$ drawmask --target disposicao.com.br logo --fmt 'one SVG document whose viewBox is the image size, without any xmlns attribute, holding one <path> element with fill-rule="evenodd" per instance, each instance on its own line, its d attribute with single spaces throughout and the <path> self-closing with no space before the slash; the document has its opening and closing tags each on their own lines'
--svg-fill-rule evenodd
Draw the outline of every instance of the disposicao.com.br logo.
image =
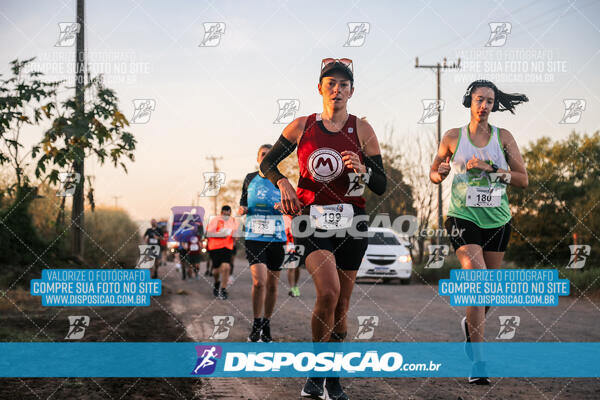
<svg viewBox="0 0 600 400">
<path fill-rule="evenodd" d="M 403 358 L 401 354 L 393 352 L 384 354 L 380 356 L 377 351 L 368 351 L 364 353 L 359 352 L 341 353 L 327 352 L 319 353 L 305 352 L 297 354 L 288 352 L 234 353 L 227 353 L 223 370 L 235 372 L 240 371 L 257 372 L 280 371 L 282 367 L 292 367 L 295 371 L 306 372 L 310 371 L 319 372 L 363 372 L 368 370 L 376 372 L 391 372 L 400 370 L 403 365 Z"/>
<path fill-rule="evenodd" d="M 434 372 L 439 371 L 441 364 L 432 361 L 420 363 L 405 363 L 402 354 L 395 352 L 380 352 L 376 350 L 369 350 L 365 351 L 329 351 L 317 352 L 303 351 L 299 352 L 279 351 L 227 351 L 222 354 L 224 359 L 222 373 L 236 373 L 236 376 L 243 376 L 248 373 L 254 374 L 259 373 L 267 376 L 271 373 L 281 372 L 294 374 L 301 372 L 339 373 L 343 375 L 356 373 L 429 371 Z M 215 370 L 216 364 L 215 358 L 220 358 L 221 354 L 214 349 L 220 346 L 197 346 L 198 358 L 197 364 L 193 374 L 200 375 L 212 374 Z M 213 355 L 218 353 L 218 357 Z"/>
</svg>

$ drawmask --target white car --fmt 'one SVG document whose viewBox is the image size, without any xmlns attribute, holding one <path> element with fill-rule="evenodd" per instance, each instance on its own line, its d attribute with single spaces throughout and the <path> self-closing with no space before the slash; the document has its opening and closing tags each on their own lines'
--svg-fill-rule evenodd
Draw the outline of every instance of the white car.
<svg viewBox="0 0 600 400">
<path fill-rule="evenodd" d="M 402 284 L 409 284 L 412 272 L 412 260 L 408 248 L 409 244 L 402 240 L 402 238 L 392 230 L 388 228 L 369 228 L 368 247 L 362 262 L 357 273 L 357 278 L 383 278 L 384 282 L 393 279 L 399 279 Z"/>
</svg>

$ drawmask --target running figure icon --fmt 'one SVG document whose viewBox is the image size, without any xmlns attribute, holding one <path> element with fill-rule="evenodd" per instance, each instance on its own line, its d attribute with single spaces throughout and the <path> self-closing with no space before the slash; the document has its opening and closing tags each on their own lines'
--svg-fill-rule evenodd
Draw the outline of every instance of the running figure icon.
<svg viewBox="0 0 600 400">
<path fill-rule="evenodd" d="M 215 325 L 212 334 L 208 339 L 216 339 L 218 340 L 227 338 L 231 329 L 233 328 L 234 316 L 214 316 L 213 319 Z"/>
<path fill-rule="evenodd" d="M 89 326 L 89 316 L 69 316 L 70 327 L 65 339 L 79 339 L 83 338 L 85 331 Z"/>
<path fill-rule="evenodd" d="M 203 369 L 211 366 L 215 364 L 216 363 L 212 360 L 217 356 L 216 352 L 216 348 L 214 346 L 209 349 L 204 350 L 204 351 L 201 356 L 203 359 L 196 367 L 194 370 L 194 374 L 197 374 L 200 369 Z"/>
</svg>

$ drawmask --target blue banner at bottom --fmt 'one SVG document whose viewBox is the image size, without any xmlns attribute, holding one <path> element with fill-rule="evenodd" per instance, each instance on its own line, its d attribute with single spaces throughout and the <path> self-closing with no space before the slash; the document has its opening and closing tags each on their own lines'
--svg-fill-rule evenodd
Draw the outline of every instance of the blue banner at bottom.
<svg viewBox="0 0 600 400">
<path fill-rule="evenodd" d="M 466 356 L 464 343 L 409 343 L 387 342 L 308 343 L 249 343 L 227 342 L 198 343 L 17 343 L 0 343 L 0 377 L 243 377 L 293 377 L 316 376 L 367 377 L 465 377 L 471 373 L 473 362 Z M 600 343 L 496 343 L 480 343 L 472 349 L 477 358 L 485 362 L 487 376 L 492 377 L 600 377 L 597 361 L 600 351 Z"/>
</svg>

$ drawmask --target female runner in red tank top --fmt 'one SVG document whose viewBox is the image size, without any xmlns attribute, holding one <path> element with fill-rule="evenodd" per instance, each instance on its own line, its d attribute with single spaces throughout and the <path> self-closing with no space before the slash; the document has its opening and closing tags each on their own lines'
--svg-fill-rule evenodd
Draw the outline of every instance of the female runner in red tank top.
<svg viewBox="0 0 600 400">
<path fill-rule="evenodd" d="M 346 315 L 357 272 L 368 244 L 366 218 L 355 218 L 364 214 L 365 200 L 360 191 L 355 190 L 360 183 L 358 176 L 362 173 L 363 183 L 379 196 L 385 192 L 386 182 L 378 141 L 373 129 L 368 122 L 348 113 L 347 103 L 354 93 L 352 61 L 348 59 L 323 59 L 318 89 L 323 99 L 323 113 L 297 118 L 284 129 L 282 135 L 260 165 L 261 172 L 281 190 L 281 210 L 288 215 L 304 214 L 297 231 L 305 233 L 309 217 L 317 230 L 308 236 L 294 234 L 297 244 L 304 246 L 303 260 L 314 281 L 317 297 L 312 316 L 312 337 L 314 342 L 343 341 L 346 336 Z M 340 385 L 339 378 L 326 378 L 309 377 L 301 396 L 311 398 L 323 398 L 323 383 L 330 397 L 334 399 L 348 399 Z M 297 192 L 276 166 L 294 150 L 297 145 L 300 174 Z M 351 228 L 339 233 L 344 221 L 354 221 Z M 327 236 L 330 230 L 336 234 Z"/>
</svg>

